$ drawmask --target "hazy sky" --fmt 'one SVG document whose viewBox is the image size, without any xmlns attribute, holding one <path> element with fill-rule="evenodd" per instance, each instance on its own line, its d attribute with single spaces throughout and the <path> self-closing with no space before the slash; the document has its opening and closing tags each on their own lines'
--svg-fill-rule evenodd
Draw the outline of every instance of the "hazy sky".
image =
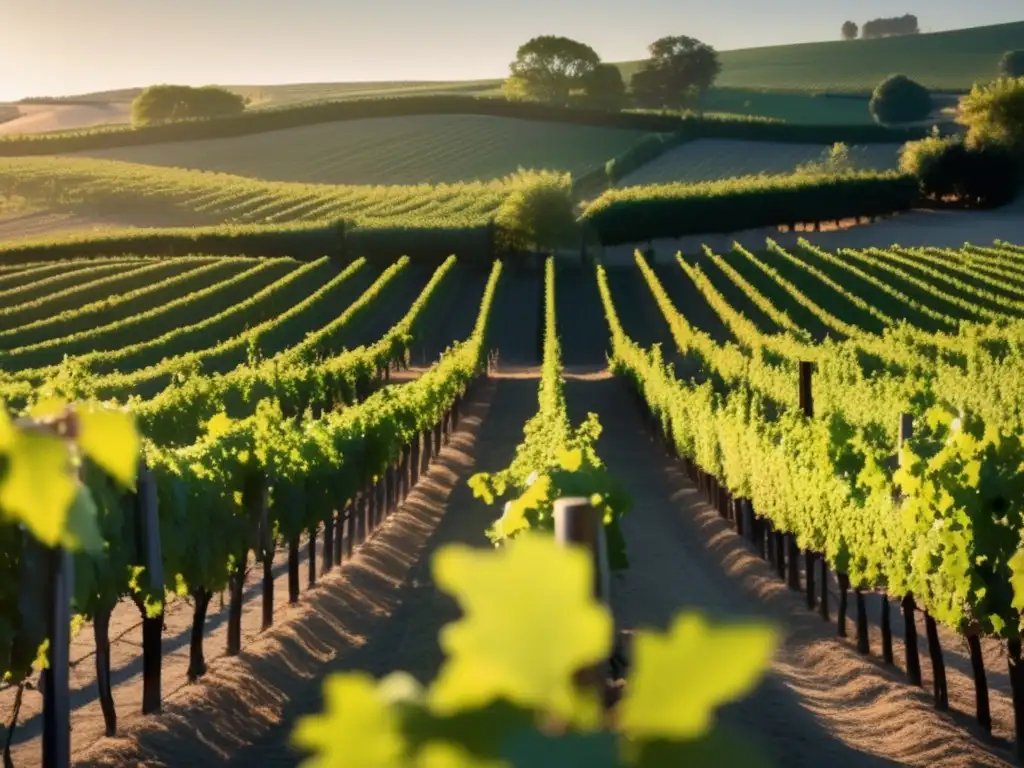
<svg viewBox="0 0 1024 768">
<path fill-rule="evenodd" d="M 861 22 L 873 17 L 917 13 L 924 32 L 1024 19 L 1021 0 L 904 0 L 896 5 L 890 0 L 720 0 L 704 3 L 681 0 L 385 0 L 41 0 L 0 0 L 0 100 L 33 95 L 59 95 L 150 84 L 154 82 L 248 84 L 382 80 L 437 80 L 503 77 L 518 45 L 536 34 L 563 34 L 588 43 L 608 61 L 642 58 L 647 43 L 668 33 L 693 35 L 723 50 L 761 45 L 835 39 L 845 18 Z"/>
</svg>

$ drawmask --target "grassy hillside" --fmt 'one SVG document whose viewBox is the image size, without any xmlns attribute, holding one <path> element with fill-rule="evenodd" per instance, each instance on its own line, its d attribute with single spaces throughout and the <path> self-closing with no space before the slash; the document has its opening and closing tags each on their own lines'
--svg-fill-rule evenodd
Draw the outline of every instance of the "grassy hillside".
<svg viewBox="0 0 1024 768">
<path fill-rule="evenodd" d="M 202 170 L 211 170 L 270 180 L 346 184 L 393 184 L 448 183 L 501 178 L 521 167 L 567 171 L 579 174 L 599 165 L 637 143 L 644 136 L 643 132 L 472 115 L 424 115 L 407 117 L 379 118 L 330 123 L 239 137 L 100 150 L 87 153 L 91 157 Z"/>
<path fill-rule="evenodd" d="M 936 90 L 968 90 L 975 82 L 993 79 L 997 73 L 998 60 L 1006 50 L 1024 48 L 1024 22 L 912 36 L 871 40 L 839 41 L 727 51 L 721 54 L 723 69 L 717 85 L 731 87 L 823 91 L 868 91 L 889 74 L 903 73 Z"/>
</svg>

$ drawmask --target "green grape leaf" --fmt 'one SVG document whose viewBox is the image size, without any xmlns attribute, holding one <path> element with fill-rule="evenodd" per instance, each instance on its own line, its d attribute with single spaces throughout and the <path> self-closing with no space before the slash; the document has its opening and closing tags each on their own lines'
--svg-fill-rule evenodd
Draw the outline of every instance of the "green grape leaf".
<svg viewBox="0 0 1024 768">
<path fill-rule="evenodd" d="M 73 501 L 68 510 L 66 526 L 62 538 L 62 545 L 70 551 L 83 551 L 94 554 L 102 552 L 105 543 L 99 529 L 97 518 L 97 509 L 89 489 L 80 483 Z"/>
<path fill-rule="evenodd" d="M 77 411 L 79 423 L 78 443 L 83 453 L 123 486 L 134 489 L 140 446 L 140 439 L 132 415 L 127 412 L 88 404 Z"/>
<path fill-rule="evenodd" d="M 9 438 L 7 472 L 0 482 L 0 508 L 24 523 L 38 540 L 49 547 L 60 543 L 70 507 L 76 495 L 76 481 L 70 471 L 68 447 L 62 438 L 44 433 L 15 430 Z"/>
<path fill-rule="evenodd" d="M 1024 548 L 1020 548 L 1009 561 L 1009 566 L 1011 570 L 1011 576 L 1010 580 L 1013 591 L 1013 596 L 1012 607 L 1019 611 L 1024 610 Z"/>
<path fill-rule="evenodd" d="M 637 632 L 634 649 L 635 666 L 626 694 L 619 707 L 619 722 L 624 732 L 637 739 L 662 739 L 681 740 L 699 738 L 710 728 L 715 708 L 744 694 L 756 684 L 769 664 L 778 641 L 776 632 L 769 626 L 755 624 L 713 627 L 697 614 L 680 614 L 673 622 L 667 634 L 645 631 Z"/>
<path fill-rule="evenodd" d="M 448 657 L 427 697 L 433 712 L 448 714 L 485 705 L 499 698 L 570 720 L 588 708 L 573 681 L 574 673 L 609 656 L 612 638 L 612 621 L 607 611 L 592 598 L 592 564 L 583 549 L 564 549 L 548 536 L 527 533 L 499 550 L 475 550 L 458 544 L 438 551 L 432 564 L 437 587 L 457 598 L 465 617 L 442 628 L 439 640 Z"/>
<path fill-rule="evenodd" d="M 298 748 L 313 752 L 315 756 L 303 762 L 304 768 L 391 768 L 405 763 L 405 742 L 401 730 L 400 717 L 392 706 L 379 692 L 373 679 L 363 672 L 331 675 L 324 684 L 324 713 L 301 717 L 292 734 L 292 742 Z"/>
</svg>

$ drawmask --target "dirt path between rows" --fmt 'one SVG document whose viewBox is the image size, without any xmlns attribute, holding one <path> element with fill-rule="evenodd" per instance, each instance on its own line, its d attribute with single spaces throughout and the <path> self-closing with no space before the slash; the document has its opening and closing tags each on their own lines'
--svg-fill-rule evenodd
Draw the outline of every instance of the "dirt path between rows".
<svg viewBox="0 0 1024 768">
<path fill-rule="evenodd" d="M 404 505 L 352 559 L 326 577 L 294 607 L 286 608 L 275 626 L 255 639 L 238 657 L 218 659 L 200 684 L 184 687 L 165 698 L 163 713 L 158 717 L 125 716 L 118 736 L 75 751 L 76 766 L 116 766 L 297 765 L 301 757 L 288 747 L 288 737 L 298 715 L 319 710 L 324 676 L 334 671 L 360 669 L 379 676 L 402 668 L 425 680 L 432 678 L 442 658 L 435 639 L 438 627 L 455 617 L 456 605 L 432 588 L 428 565 L 431 553 L 443 543 L 458 541 L 486 547 L 484 532 L 494 513 L 474 499 L 465 481 L 480 467 L 495 469 L 507 464 L 521 437 L 523 423 L 535 409 L 536 382 L 526 379 L 492 380 L 481 387 L 460 423 L 460 429 Z M 17 760 L 19 768 L 38 764 L 38 743 Z"/>
<path fill-rule="evenodd" d="M 718 620 L 759 617 L 772 621 L 785 636 L 768 677 L 750 697 L 725 709 L 720 721 L 779 766 L 871 766 L 892 765 L 993 766 L 1011 764 L 1006 748 L 984 742 L 965 717 L 935 712 L 925 691 L 907 686 L 899 674 L 857 654 L 849 644 L 834 637 L 835 628 L 807 610 L 800 596 L 790 591 L 707 504 L 703 502 L 678 463 L 670 461 L 648 437 L 623 383 L 611 378 L 567 381 L 567 400 L 574 423 L 590 411 L 599 414 L 604 430 L 598 449 L 609 470 L 623 482 L 633 498 L 634 510 L 623 523 L 631 568 L 612 582 L 613 605 L 619 626 L 627 631 L 642 627 L 664 628 L 677 611 L 695 608 Z"/>
</svg>

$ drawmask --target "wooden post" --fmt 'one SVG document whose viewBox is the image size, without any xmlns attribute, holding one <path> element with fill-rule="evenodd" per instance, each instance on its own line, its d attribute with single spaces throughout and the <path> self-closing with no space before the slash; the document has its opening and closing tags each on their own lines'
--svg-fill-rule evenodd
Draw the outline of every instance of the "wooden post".
<svg viewBox="0 0 1024 768">
<path fill-rule="evenodd" d="M 776 531 L 774 535 L 775 541 L 776 560 L 775 561 L 777 572 L 780 579 L 786 579 L 785 536 L 783 533 Z"/>
<path fill-rule="evenodd" d="M 70 765 L 70 690 L 69 686 L 70 624 L 70 603 L 74 588 L 73 582 L 74 572 L 70 554 L 60 548 L 45 550 L 45 558 L 47 585 L 46 593 L 46 628 L 49 641 L 48 660 L 49 666 L 43 677 L 43 768 L 65 768 Z"/>
<path fill-rule="evenodd" d="M 799 406 L 803 414 L 808 418 L 813 418 L 814 413 L 813 402 L 812 384 L 813 370 L 813 363 L 802 360 L 799 364 Z"/>
<path fill-rule="evenodd" d="M 795 591 L 800 591 L 799 564 L 799 550 L 795 534 L 791 533 L 787 535 L 788 557 L 788 584 L 789 588 Z"/>
<path fill-rule="evenodd" d="M 157 489 L 154 474 L 141 462 L 137 482 L 137 502 L 138 526 L 136 530 L 141 538 L 139 551 L 143 556 L 143 561 L 151 588 L 163 594 L 164 576 L 161 548 Z M 142 714 L 155 714 L 161 711 L 162 635 L 164 618 L 162 609 L 156 617 L 144 616 L 142 625 L 143 637 L 143 685 Z"/>
<path fill-rule="evenodd" d="M 916 605 L 912 594 L 908 593 L 901 601 L 904 620 L 905 644 L 907 659 L 907 672 L 910 683 L 921 687 L 922 683 L 915 616 Z"/>
<path fill-rule="evenodd" d="M 827 559 L 823 553 L 820 558 L 821 566 L 821 580 L 819 606 L 819 614 L 823 621 L 830 622 L 829 603 L 829 569 Z"/>
<path fill-rule="evenodd" d="M 868 627 L 864 596 L 861 588 L 856 588 L 854 592 L 857 610 L 856 629 L 857 627 L 857 649 L 859 653 L 866 655 L 870 653 Z"/>
<path fill-rule="evenodd" d="M 413 438 L 411 448 L 410 461 L 411 477 L 410 482 L 413 487 L 418 483 L 421 469 L 421 456 L 422 434 L 418 433 Z"/>
<path fill-rule="evenodd" d="M 318 528 L 318 524 L 314 522 L 308 529 L 308 551 L 307 574 L 307 589 L 315 586 L 317 578 L 316 557 L 316 548 Z"/>
<path fill-rule="evenodd" d="M 96 648 L 95 663 L 98 693 L 105 725 L 105 732 L 108 737 L 116 735 L 117 721 L 116 710 L 112 692 L 110 654 L 109 626 L 112 610 L 108 608 L 99 610 L 93 620 L 94 639 Z"/>
<path fill-rule="evenodd" d="M 573 545 L 583 546 L 588 550 L 593 564 L 593 587 L 595 599 L 607 606 L 610 599 L 610 574 L 604 530 L 598 510 L 593 507 L 587 497 L 557 499 L 554 504 L 555 539 L 561 545 L 567 547 Z M 603 692 L 605 681 L 605 665 L 599 664 L 580 672 L 578 679 L 583 686 L 593 687 Z"/>
<path fill-rule="evenodd" d="M 288 577 L 289 603 L 293 604 L 297 602 L 299 598 L 300 584 L 300 563 L 299 540 L 298 535 L 289 540 L 288 545 Z"/>
<path fill-rule="evenodd" d="M 890 608 L 888 595 L 882 592 L 881 615 L 881 624 L 882 642 L 883 660 L 888 664 L 894 663 L 892 638 Z"/>
<path fill-rule="evenodd" d="M 808 610 L 814 611 L 816 601 L 815 580 L 814 568 L 816 556 L 811 550 L 804 550 L 804 564 L 806 584 L 806 601 Z"/>
<path fill-rule="evenodd" d="M 943 656 L 935 620 L 928 612 L 924 613 L 929 650 L 933 669 L 933 687 L 934 703 L 937 710 L 944 711 L 948 709 L 948 689 Z"/>
<path fill-rule="evenodd" d="M 837 622 L 837 632 L 840 637 L 847 637 L 846 625 L 848 600 L 849 578 L 847 574 L 837 571 L 837 576 L 840 592 Z"/>
<path fill-rule="evenodd" d="M 992 727 L 987 680 L 980 641 L 977 635 L 972 633 L 967 637 L 971 660 L 976 692 L 976 714 L 978 722 L 984 730 L 991 733 Z"/>
<path fill-rule="evenodd" d="M 347 505 L 342 505 L 331 513 L 335 516 L 334 534 L 333 561 L 334 565 L 340 565 L 342 561 L 343 551 L 343 535 L 345 519 L 345 509 Z"/>
<path fill-rule="evenodd" d="M 321 575 L 327 574 L 333 566 L 334 550 L 334 530 L 333 521 L 334 517 L 332 511 L 324 518 L 324 529 L 323 542 L 321 556 Z"/>
<path fill-rule="evenodd" d="M 245 503 L 253 516 L 259 516 L 259 551 L 263 569 L 262 592 L 262 630 L 268 629 L 273 623 L 274 593 L 273 559 L 274 555 L 273 534 L 269 519 L 268 501 L 269 491 L 267 478 L 262 474 L 252 479 L 246 490 L 248 491 Z"/>
</svg>

